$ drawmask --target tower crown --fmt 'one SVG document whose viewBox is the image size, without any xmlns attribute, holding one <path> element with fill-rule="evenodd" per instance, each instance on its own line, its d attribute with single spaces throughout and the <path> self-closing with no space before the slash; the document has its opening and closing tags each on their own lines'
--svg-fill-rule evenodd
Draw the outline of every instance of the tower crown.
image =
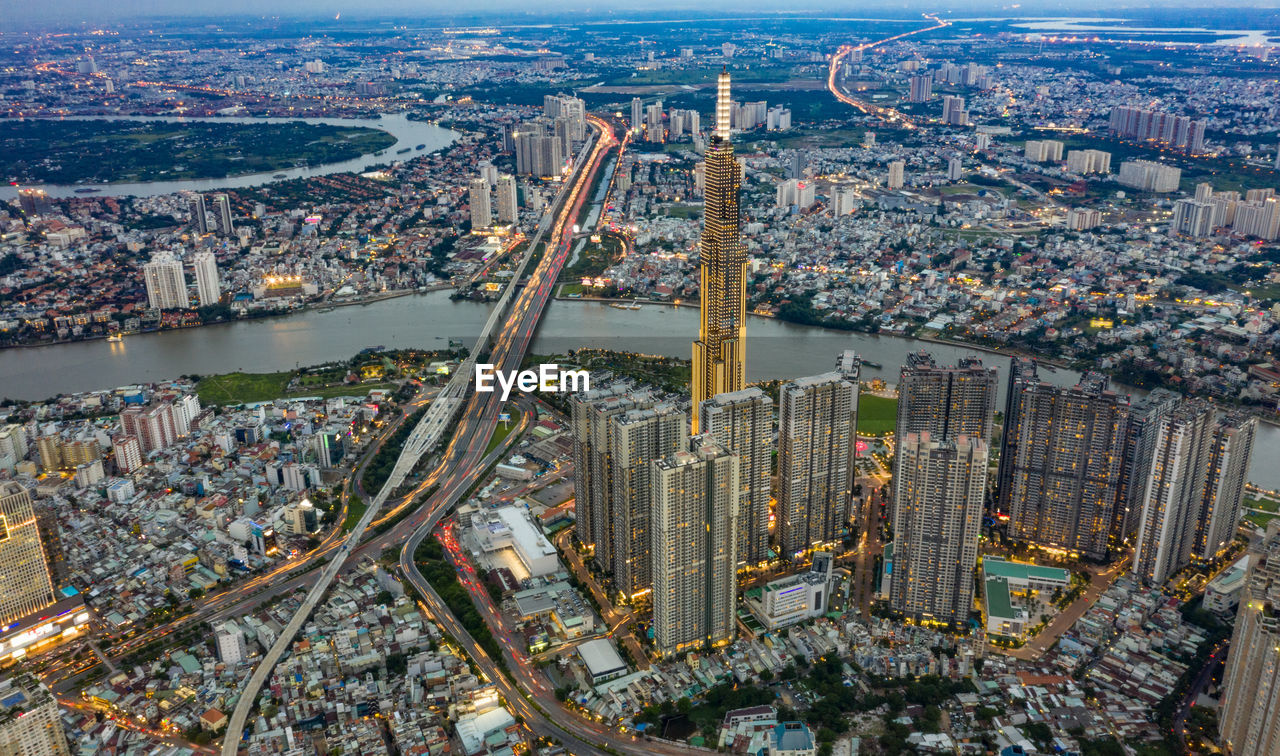
<svg viewBox="0 0 1280 756">
<path fill-rule="evenodd" d="M 716 107 L 715 136 L 725 141 L 730 140 L 730 114 L 731 110 L 730 89 L 730 76 L 726 70 L 719 75 L 718 84 L 718 93 Z"/>
</svg>

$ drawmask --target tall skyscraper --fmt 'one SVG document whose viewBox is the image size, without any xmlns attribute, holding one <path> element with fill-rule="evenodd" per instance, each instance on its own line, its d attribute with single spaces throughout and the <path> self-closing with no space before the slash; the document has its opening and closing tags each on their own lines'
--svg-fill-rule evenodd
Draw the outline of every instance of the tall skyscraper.
<svg viewBox="0 0 1280 756">
<path fill-rule="evenodd" d="M 906 364 L 901 368 L 898 386 L 899 397 L 895 433 L 895 439 L 900 445 L 908 433 L 927 433 L 934 442 L 950 441 L 962 435 L 987 441 L 991 438 L 998 392 L 997 375 L 994 367 L 984 367 L 979 357 L 962 358 L 956 366 L 938 366 L 929 352 L 921 351 L 908 355 Z M 900 455 L 895 455 L 894 481 L 899 480 Z M 896 509 L 899 489 L 895 484 L 894 492 Z"/>
<path fill-rule="evenodd" d="M 1193 550 L 1195 558 L 1212 561 L 1233 539 L 1238 525 L 1247 474 L 1249 470 L 1258 421 L 1257 417 L 1241 412 L 1233 412 L 1218 419 L 1214 428 L 1202 507 L 1197 522 L 1197 530 Z"/>
<path fill-rule="evenodd" d="M 694 408 L 718 394 L 737 391 L 743 387 L 745 367 L 746 293 L 747 255 L 741 241 L 739 196 L 741 176 L 730 139 L 730 77 L 726 71 L 719 75 L 715 129 L 705 154 L 704 226 L 700 244 L 700 324 L 698 340 L 693 343 L 692 394 Z M 693 431 L 699 431 L 695 414 Z"/>
<path fill-rule="evenodd" d="M 934 440 L 928 432 L 906 434 L 897 446 L 898 472 L 894 478 L 898 502 L 893 516 L 894 546 L 889 592 L 890 609 L 914 621 L 953 624 L 965 621 L 973 604 L 973 573 L 976 563 L 986 481 L 988 446 L 983 440 L 960 433 L 954 440 Z"/>
<path fill-rule="evenodd" d="M 59 704 L 48 688 L 34 677 L 24 673 L 19 673 L 0 682 L 0 754 L 19 756 L 68 756 L 70 752 L 62 723 Z"/>
<path fill-rule="evenodd" d="M 1280 520 L 1273 520 L 1268 526 L 1265 538 L 1251 549 L 1251 566 L 1240 600 L 1228 656 L 1218 719 L 1222 743 L 1233 756 L 1273 756 L 1280 752 Z"/>
<path fill-rule="evenodd" d="M 1146 488 L 1146 483 L 1153 462 L 1158 428 L 1161 421 L 1178 406 L 1181 398 L 1177 393 L 1162 388 L 1158 388 L 1132 405 L 1122 461 L 1121 488 L 1111 536 L 1113 548 L 1131 539 L 1138 529 Z"/>
<path fill-rule="evenodd" d="M 653 626 L 657 650 L 665 656 L 728 644 L 735 637 L 735 613 L 739 484 L 739 459 L 708 435 L 691 438 L 689 451 L 682 451 L 653 464 L 651 551 L 653 559 Z"/>
<path fill-rule="evenodd" d="M 636 97 L 631 102 L 631 131 L 637 133 L 642 129 L 644 122 L 645 110 L 642 98 Z"/>
<path fill-rule="evenodd" d="M 702 403 L 700 410 L 700 428 L 740 458 L 740 480 L 738 558 L 740 564 L 753 565 L 768 559 L 770 485 L 772 462 L 773 400 L 759 388 L 751 387 L 738 391 L 718 395 Z"/>
<path fill-rule="evenodd" d="M 888 163 L 888 169 L 886 183 L 887 188 L 892 189 L 902 189 L 905 179 L 904 173 L 905 165 L 904 161 L 896 160 Z"/>
<path fill-rule="evenodd" d="M 621 383 L 572 396 L 570 401 L 573 442 L 574 474 L 576 509 L 575 534 L 578 540 L 591 551 L 595 561 L 603 570 L 610 571 L 613 567 L 612 486 L 613 482 L 612 457 L 609 441 L 609 419 L 633 409 L 643 409 L 653 405 L 653 399 L 647 392 L 635 390 L 631 384 Z"/>
<path fill-rule="evenodd" d="M 227 237 L 234 236 L 234 228 L 231 203 L 227 194 L 216 194 L 213 198 L 215 208 L 218 220 L 218 228 L 220 235 Z"/>
<path fill-rule="evenodd" d="M 203 235 L 209 233 L 209 227 L 208 218 L 203 196 L 198 193 L 191 193 L 187 195 L 188 208 L 192 227 L 198 234 Z"/>
<path fill-rule="evenodd" d="M 652 586 L 650 547 L 650 530 L 651 488 L 653 463 L 688 448 L 687 416 L 671 404 L 661 404 L 645 409 L 632 409 L 610 418 L 608 432 L 611 462 L 611 523 L 613 530 L 613 586 L 624 595 L 634 599 L 648 592 Z"/>
<path fill-rule="evenodd" d="M 839 371 L 795 380 L 783 385 L 780 391 L 778 462 L 777 528 L 780 552 L 787 559 L 835 541 L 848 520 L 854 473 L 852 448 L 856 432 L 857 384 L 849 382 Z"/>
<path fill-rule="evenodd" d="M 792 179 L 803 179 L 806 165 L 806 157 L 805 152 L 799 149 L 792 150 L 791 158 L 788 170 L 787 178 Z"/>
<path fill-rule="evenodd" d="M 514 176 L 505 174 L 498 177 L 496 184 L 497 204 L 497 215 L 499 223 L 515 223 L 518 218 L 517 189 Z"/>
<path fill-rule="evenodd" d="M 187 309 L 190 305 L 185 280 L 183 265 L 169 251 L 160 251 L 153 256 L 150 262 L 143 266 L 144 282 L 150 308 L 162 310 L 169 309 Z"/>
<path fill-rule="evenodd" d="M 1208 403 L 1198 400 L 1186 400 L 1161 419 L 1155 431 L 1152 463 L 1146 477 L 1133 566 L 1134 575 L 1152 585 L 1160 585 L 1190 561 L 1204 498 L 1213 438 L 1214 410 Z"/>
<path fill-rule="evenodd" d="M 200 306 L 210 306 L 218 303 L 220 298 L 220 285 L 215 255 L 209 251 L 201 251 L 194 255 L 192 264 Z"/>
<path fill-rule="evenodd" d="M 1109 537 L 1121 486 L 1122 456 L 1129 415 L 1129 399 L 1108 389 L 1106 376 L 1089 372 L 1072 388 L 1059 388 L 1040 380 L 1032 361 L 1015 358 L 1010 376 L 999 472 L 999 509 L 1011 516 L 1010 533 L 1014 538 L 1049 548 L 1075 553 L 1100 562 L 1107 557 Z"/>
<path fill-rule="evenodd" d="M 492 227 L 492 217 L 490 203 L 489 183 L 482 177 L 470 180 L 469 201 L 471 216 L 471 228 L 473 232 Z"/>
<path fill-rule="evenodd" d="M 37 518 L 28 490 L 20 484 L 11 481 L 0 483 L 0 576 L 0 625 L 6 626 L 56 603 L 57 599 L 40 538 Z"/>
</svg>

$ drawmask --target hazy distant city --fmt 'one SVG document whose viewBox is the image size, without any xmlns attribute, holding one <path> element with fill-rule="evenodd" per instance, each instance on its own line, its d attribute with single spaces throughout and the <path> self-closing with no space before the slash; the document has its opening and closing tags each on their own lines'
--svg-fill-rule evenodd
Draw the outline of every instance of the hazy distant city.
<svg viewBox="0 0 1280 756">
<path fill-rule="evenodd" d="M 570 8 L 410 5 L 100 3 L 57 0 L 6 11 L 0 41 L 0 754 L 515 756 L 732 753 L 747 756 L 845 756 L 917 753 L 1090 756 L 1280 755 L 1280 13 L 1273 8 L 847 7 Z"/>
</svg>

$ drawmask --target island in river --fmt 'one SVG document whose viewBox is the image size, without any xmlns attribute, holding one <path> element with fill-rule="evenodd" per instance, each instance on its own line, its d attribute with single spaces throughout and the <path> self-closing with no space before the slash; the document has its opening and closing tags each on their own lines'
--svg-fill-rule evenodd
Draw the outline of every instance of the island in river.
<svg viewBox="0 0 1280 756">
<path fill-rule="evenodd" d="M 297 121 L 253 124 L 163 120 L 27 119 L 0 121 L 0 165 L 6 166 L 5 181 L 64 184 L 214 178 L 274 171 L 295 166 L 337 162 L 386 149 L 397 142 L 393 135 L 375 128 L 308 123 Z"/>
</svg>

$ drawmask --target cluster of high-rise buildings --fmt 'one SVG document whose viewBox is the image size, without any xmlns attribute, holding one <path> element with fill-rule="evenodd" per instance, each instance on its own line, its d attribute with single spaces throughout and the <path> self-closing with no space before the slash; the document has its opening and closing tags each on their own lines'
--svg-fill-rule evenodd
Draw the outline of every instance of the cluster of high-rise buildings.
<svg viewBox="0 0 1280 756">
<path fill-rule="evenodd" d="M 1215 191 L 1209 183 L 1197 184 L 1195 197 L 1177 200 L 1174 204 L 1174 212 L 1170 227 L 1171 231 L 1194 238 L 1202 238 L 1212 235 L 1218 228 L 1227 228 L 1236 233 L 1271 241 L 1280 236 L 1280 201 L 1273 188 L 1248 190 L 1243 197 L 1238 191 Z"/>
<path fill-rule="evenodd" d="M 148 263 L 143 266 L 143 276 L 149 307 L 154 310 L 187 309 L 192 306 L 188 291 L 183 263 L 170 250 L 161 250 L 156 252 Z M 199 306 L 210 306 L 219 303 L 221 295 L 221 285 L 215 256 L 210 250 L 201 250 L 192 255 L 191 264 L 194 275 Z"/>
<path fill-rule="evenodd" d="M 577 535 L 621 597 L 633 603 L 651 597 L 658 651 L 669 654 L 725 644 L 734 638 L 735 599 L 740 572 L 771 560 L 775 553 L 796 561 L 842 536 L 851 503 L 857 393 L 857 361 L 850 355 L 838 371 L 783 384 L 776 430 L 773 399 L 756 386 L 717 394 L 699 403 L 692 418 L 676 400 L 623 382 L 573 397 L 571 407 L 574 441 Z M 771 544 L 769 524 L 772 465 L 775 450 L 778 458 L 777 544 Z"/>
<path fill-rule="evenodd" d="M 700 246 L 702 297 L 700 332 L 694 344 L 693 411 L 687 414 L 676 401 L 621 384 L 575 396 L 572 402 L 577 512 L 576 535 L 624 598 L 634 601 L 650 597 L 658 650 L 665 655 L 726 644 L 735 636 L 735 610 L 739 571 L 770 559 L 769 504 L 775 433 L 780 478 L 778 548 L 790 560 L 841 537 L 852 494 L 858 362 L 852 355 L 843 356 L 836 372 L 790 382 L 781 387 L 779 425 L 775 432 L 773 400 L 759 388 L 744 388 L 747 253 L 741 242 L 738 200 L 740 173 L 730 140 L 731 108 L 728 73 L 720 74 L 715 129 L 706 152 L 704 230 Z"/>
<path fill-rule="evenodd" d="M 739 181 L 741 176 L 730 139 L 733 106 L 727 73 L 720 76 L 715 126 L 702 166 L 706 207 L 699 249 L 701 296 L 699 335 L 693 346 L 691 411 L 675 400 L 622 384 L 573 398 L 578 537 L 622 598 L 635 601 L 650 597 L 659 652 L 670 654 L 727 643 L 733 636 L 732 614 L 738 573 L 775 558 L 795 562 L 844 536 L 853 514 L 859 362 L 851 352 L 842 355 L 834 371 L 785 383 L 774 400 L 758 388 L 745 388 L 746 256 L 740 235 Z M 1089 373 L 1071 388 L 1040 381 L 1034 362 L 1016 359 L 1009 379 L 996 490 L 998 510 L 1008 516 L 1013 538 L 1050 551 L 1104 561 L 1129 541 L 1137 545 L 1132 571 L 1152 584 L 1162 582 L 1193 559 L 1210 560 L 1228 546 L 1238 521 L 1256 420 L 1237 414 L 1219 415 L 1210 405 L 1158 390 L 1132 407 L 1128 397 L 1109 390 L 1105 376 Z M 914 622 L 953 625 L 966 621 L 973 607 L 975 566 L 986 501 L 998 391 L 997 372 L 974 357 L 944 367 L 925 352 L 909 355 L 899 380 L 890 525 L 893 536 L 882 587 L 894 612 Z M 1028 144 L 1028 159 L 1061 160 L 1063 143 L 1047 140 Z M 1090 154 L 1081 167 L 1103 171 L 1107 161 Z M 891 164 L 889 184 L 901 183 L 900 164 Z M 778 200 L 791 204 L 800 182 Z"/>
<path fill-rule="evenodd" d="M 211 233 L 213 227 L 210 223 L 209 213 L 203 195 L 195 192 L 187 194 L 188 209 L 190 216 L 192 229 L 200 235 Z M 216 220 L 216 227 L 219 235 L 227 237 L 234 236 L 235 232 L 231 203 L 228 195 L 220 193 L 212 196 Z"/>
<path fill-rule="evenodd" d="M 894 494 L 889 518 L 894 536 L 888 589 L 890 609 L 912 620 L 950 625 L 967 618 L 973 602 L 973 575 L 986 491 L 987 468 L 997 392 L 996 371 L 975 358 L 964 359 L 956 366 L 939 366 L 926 352 L 911 354 L 900 372 L 894 460 Z"/>
<path fill-rule="evenodd" d="M 1123 138 L 1159 142 L 1193 153 L 1203 152 L 1207 123 L 1202 120 L 1195 120 L 1189 117 L 1131 107 L 1117 106 L 1110 111 L 1109 133 Z"/>
<path fill-rule="evenodd" d="M 506 225 L 516 223 L 518 215 L 517 187 L 515 177 L 507 174 L 498 174 L 491 164 L 482 167 L 481 175 L 472 179 L 469 184 L 469 203 L 472 232 L 477 233 L 493 228 L 496 208 L 496 223 Z M 492 200 L 496 195 L 496 207 Z"/>
<path fill-rule="evenodd" d="M 1228 546 L 1236 530 L 1258 420 L 1241 412 L 1219 413 L 1211 404 L 1159 389 L 1132 404 L 1128 397 L 1109 390 L 1106 377 L 1088 372 L 1075 387 L 1058 387 L 1041 380 L 1032 361 L 1016 358 L 1011 366 L 998 478 L 998 509 L 1009 517 L 1011 537 L 1048 549 L 1100 561 L 1114 554 L 1122 542 L 1134 543 L 1133 574 L 1149 583 L 1160 584 L 1193 560 L 1211 561 Z"/>
<path fill-rule="evenodd" d="M 697 110 L 674 108 L 666 110 L 664 120 L 664 104 L 661 98 L 651 103 L 640 97 L 634 97 L 630 106 L 630 128 L 633 133 L 644 136 L 645 141 L 652 143 L 662 143 L 688 136 L 692 137 L 696 147 L 701 147 L 701 115 Z M 792 114 L 790 109 L 780 105 L 769 107 L 766 100 L 747 102 L 730 101 L 728 109 L 729 122 L 732 129 L 749 130 L 763 126 L 769 131 L 789 130 L 792 125 Z"/>
<path fill-rule="evenodd" d="M 544 177 L 557 176 L 563 172 L 565 161 L 573 152 L 573 144 L 582 142 L 586 137 L 586 117 L 585 104 L 581 99 L 565 95 L 544 95 L 543 115 L 504 131 L 504 150 L 515 153 L 517 174 Z"/>
</svg>

